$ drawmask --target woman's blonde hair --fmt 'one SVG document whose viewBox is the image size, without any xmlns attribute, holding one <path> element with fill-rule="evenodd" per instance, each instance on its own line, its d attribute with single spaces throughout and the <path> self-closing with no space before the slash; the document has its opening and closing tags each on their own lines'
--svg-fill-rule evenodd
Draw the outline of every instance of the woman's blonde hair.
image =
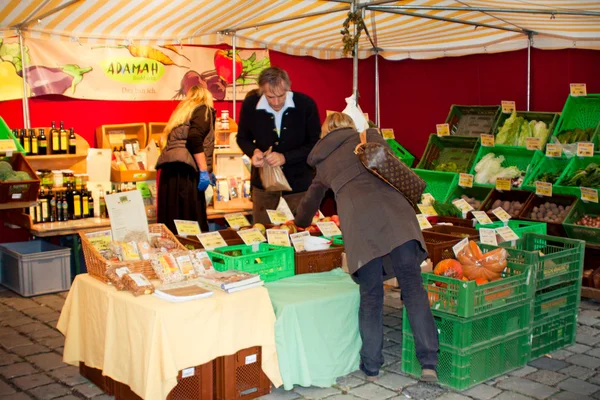
<svg viewBox="0 0 600 400">
<path fill-rule="evenodd" d="M 327 134 L 336 129 L 345 128 L 351 128 L 356 130 L 355 125 L 351 117 L 346 114 L 338 112 L 334 112 L 327 116 L 322 126 L 321 134 L 321 138 L 325 137 Z"/>
<path fill-rule="evenodd" d="M 190 119 L 195 108 L 201 105 L 207 105 L 206 116 L 208 118 L 214 105 L 212 94 L 203 86 L 199 85 L 200 86 L 194 86 L 189 89 L 186 94 L 186 98 L 181 101 L 172 114 L 165 128 L 164 132 L 167 134 L 171 132 L 174 128 L 190 120 Z"/>
</svg>

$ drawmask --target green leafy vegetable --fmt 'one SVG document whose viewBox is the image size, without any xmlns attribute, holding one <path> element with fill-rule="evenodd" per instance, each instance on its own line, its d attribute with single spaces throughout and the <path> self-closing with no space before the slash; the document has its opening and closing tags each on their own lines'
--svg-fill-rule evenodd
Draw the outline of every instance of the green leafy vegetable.
<svg viewBox="0 0 600 400">
<path fill-rule="evenodd" d="M 561 186 L 581 186 L 594 188 L 600 186 L 600 166 L 595 163 L 590 163 L 585 169 L 581 169 L 577 170 L 574 174 L 567 179 L 561 183 Z"/>
</svg>

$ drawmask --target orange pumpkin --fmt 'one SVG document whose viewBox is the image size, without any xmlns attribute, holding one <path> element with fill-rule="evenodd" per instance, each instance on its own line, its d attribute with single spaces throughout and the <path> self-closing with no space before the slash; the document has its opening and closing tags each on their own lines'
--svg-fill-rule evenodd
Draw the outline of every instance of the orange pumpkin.
<svg viewBox="0 0 600 400">
<path fill-rule="evenodd" d="M 475 281 L 477 285 L 482 285 L 490 282 L 486 279 L 481 277 L 477 278 L 476 277 Z"/>
<path fill-rule="evenodd" d="M 459 253 L 457 258 L 461 263 L 463 267 L 463 273 L 468 279 L 473 280 L 480 278 L 490 281 L 500 279 L 502 271 L 506 268 L 508 254 L 506 250 L 502 248 L 495 249 L 487 253 L 483 254 L 475 242 L 471 241 L 468 246 L 465 246 Z"/>
<path fill-rule="evenodd" d="M 439 262 L 435 267 L 433 273 L 437 275 L 449 277 L 457 279 L 461 279 L 463 276 L 463 269 L 461 263 L 453 259 L 446 259 Z"/>
</svg>

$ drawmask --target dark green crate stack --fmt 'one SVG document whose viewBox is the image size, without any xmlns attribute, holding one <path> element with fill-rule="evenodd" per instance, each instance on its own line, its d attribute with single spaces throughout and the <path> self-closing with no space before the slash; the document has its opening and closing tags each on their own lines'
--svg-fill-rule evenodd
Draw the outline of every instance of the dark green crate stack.
<svg viewBox="0 0 600 400">
<path fill-rule="evenodd" d="M 438 202 L 444 202 L 454 188 L 458 185 L 459 175 L 455 173 L 447 172 L 432 171 L 420 169 L 414 169 L 414 172 L 418 175 L 425 181 L 427 185 L 423 193 L 430 193 Z"/>
<path fill-rule="evenodd" d="M 409 167 L 412 167 L 413 163 L 414 163 L 415 157 L 403 147 L 400 143 L 393 139 L 386 139 L 386 141 L 390 146 L 391 149 L 397 157 Z"/>
<path fill-rule="evenodd" d="M 449 113 L 445 122 L 449 124 L 450 134 L 454 136 L 467 136 L 480 137 L 481 134 L 491 134 L 495 123 L 501 112 L 501 106 L 476 106 L 452 105 Z"/>
<path fill-rule="evenodd" d="M 428 143 L 421 159 L 416 168 L 425 170 L 440 171 L 445 172 L 468 173 L 479 148 L 479 138 L 475 137 L 440 137 L 435 134 L 431 134 Z"/>
<path fill-rule="evenodd" d="M 568 237 L 584 240 L 590 244 L 600 245 L 600 228 L 576 224 L 585 216 L 595 217 L 600 216 L 600 204 L 588 202 L 578 201 L 570 211 L 563 223 L 564 228 Z"/>
<path fill-rule="evenodd" d="M 583 158 L 577 157 L 572 157 L 566 167 L 563 173 L 557 183 L 556 193 L 574 196 L 579 198 L 581 194 L 580 186 L 569 185 L 571 177 L 580 170 L 584 170 L 591 164 L 600 165 L 600 155 L 594 155 L 596 156 Z M 597 188 L 600 184 L 588 185 L 585 187 L 593 188 Z"/>
<path fill-rule="evenodd" d="M 555 137 L 563 131 L 577 129 L 592 129 L 596 130 L 595 135 L 591 140 L 598 142 L 598 127 L 600 123 L 600 94 L 591 94 L 586 96 L 569 96 L 562 111 L 553 133 Z"/>
</svg>

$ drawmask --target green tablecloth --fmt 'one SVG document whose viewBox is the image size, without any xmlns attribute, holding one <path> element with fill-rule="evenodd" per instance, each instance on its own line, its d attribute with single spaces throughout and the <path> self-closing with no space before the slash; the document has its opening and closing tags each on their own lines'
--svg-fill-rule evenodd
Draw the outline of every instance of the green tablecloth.
<svg viewBox="0 0 600 400">
<path fill-rule="evenodd" d="M 276 315 L 275 334 L 280 370 L 285 389 L 290 390 L 295 385 L 328 387 L 336 383 L 336 378 L 346 375 L 358 369 L 361 343 L 358 326 L 359 288 L 348 275 L 339 268 L 329 272 L 314 274 L 305 274 L 266 284 Z"/>
</svg>

